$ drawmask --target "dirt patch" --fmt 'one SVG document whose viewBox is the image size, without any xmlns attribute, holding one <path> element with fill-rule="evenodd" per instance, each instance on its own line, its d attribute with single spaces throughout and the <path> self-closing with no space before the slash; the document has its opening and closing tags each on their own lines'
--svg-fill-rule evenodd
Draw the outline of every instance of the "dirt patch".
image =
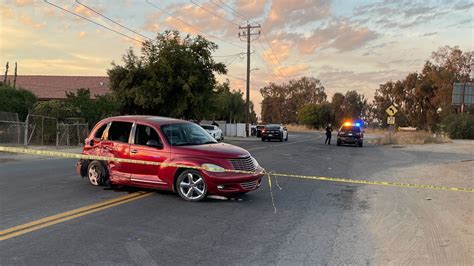
<svg viewBox="0 0 474 266">
<path fill-rule="evenodd" d="M 363 188 L 370 195 L 369 202 L 371 208 L 365 217 L 368 229 L 375 241 L 378 249 L 375 258 L 376 264 L 380 264 L 451 265 L 470 265 L 474 260 L 474 193 L 420 189 L 403 189 L 389 188 L 381 190 L 368 186 Z M 474 188 L 474 161 L 463 162 L 459 161 L 440 164 L 426 164 L 403 168 L 389 169 L 373 176 L 373 180 L 389 180 L 408 183 L 442 185 L 454 187 Z"/>
<path fill-rule="evenodd" d="M 428 132 L 423 131 L 419 131 L 415 132 L 395 132 L 390 135 L 387 131 L 370 140 L 374 145 L 405 145 L 414 144 L 418 145 L 423 144 L 435 144 L 450 143 L 453 141 L 446 136 L 437 134 L 433 134 Z M 369 133 L 373 135 L 375 133 Z"/>
<path fill-rule="evenodd" d="M 310 132 L 315 131 L 315 130 L 308 127 L 304 125 L 285 125 L 289 132 Z"/>
</svg>

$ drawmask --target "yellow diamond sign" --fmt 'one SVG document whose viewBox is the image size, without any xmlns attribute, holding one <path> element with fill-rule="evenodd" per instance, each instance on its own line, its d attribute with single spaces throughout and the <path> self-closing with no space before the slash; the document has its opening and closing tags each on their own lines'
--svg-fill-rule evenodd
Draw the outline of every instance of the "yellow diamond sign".
<svg viewBox="0 0 474 266">
<path fill-rule="evenodd" d="M 392 105 L 385 110 L 388 115 L 390 116 L 394 116 L 398 111 L 395 107 L 396 106 Z"/>
</svg>

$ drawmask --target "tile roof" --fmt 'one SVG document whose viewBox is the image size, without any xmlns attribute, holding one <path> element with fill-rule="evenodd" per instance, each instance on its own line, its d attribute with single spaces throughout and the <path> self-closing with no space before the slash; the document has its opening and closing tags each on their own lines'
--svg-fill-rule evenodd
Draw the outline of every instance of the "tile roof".
<svg viewBox="0 0 474 266">
<path fill-rule="evenodd" d="M 17 88 L 21 87 L 32 92 L 37 96 L 39 100 L 64 99 L 66 98 L 66 92 L 72 92 L 82 88 L 89 88 L 91 93 L 91 98 L 94 99 L 96 95 L 104 95 L 110 91 L 109 87 L 110 81 L 107 76 L 57 76 L 35 75 L 17 75 L 16 86 Z M 13 75 L 8 75 L 7 80 L 13 85 Z"/>
</svg>

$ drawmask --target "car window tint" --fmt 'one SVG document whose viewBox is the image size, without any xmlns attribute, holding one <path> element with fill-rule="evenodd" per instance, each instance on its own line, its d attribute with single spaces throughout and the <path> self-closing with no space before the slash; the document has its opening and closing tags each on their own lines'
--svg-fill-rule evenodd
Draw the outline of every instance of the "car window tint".
<svg viewBox="0 0 474 266">
<path fill-rule="evenodd" d="M 278 130 L 281 128 L 278 126 L 270 126 L 266 127 L 268 130 Z"/>
<path fill-rule="evenodd" d="M 207 130 L 214 130 L 214 126 L 210 126 L 202 125 L 203 128 Z"/>
<path fill-rule="evenodd" d="M 137 125 L 135 133 L 135 138 L 134 143 L 138 145 L 146 145 L 149 140 L 155 140 L 159 142 L 157 143 L 162 143 L 156 131 L 152 128 L 148 126 L 142 125 Z"/>
<path fill-rule="evenodd" d="M 101 126 L 101 127 L 97 129 L 94 135 L 94 139 L 95 138 L 101 139 L 103 135 L 103 133 L 106 128 L 108 124 L 106 122 L 105 124 Z"/>
<path fill-rule="evenodd" d="M 112 122 L 108 132 L 108 140 L 117 141 L 121 142 L 128 143 L 129 136 L 132 125 L 132 123 L 128 122 Z"/>
</svg>

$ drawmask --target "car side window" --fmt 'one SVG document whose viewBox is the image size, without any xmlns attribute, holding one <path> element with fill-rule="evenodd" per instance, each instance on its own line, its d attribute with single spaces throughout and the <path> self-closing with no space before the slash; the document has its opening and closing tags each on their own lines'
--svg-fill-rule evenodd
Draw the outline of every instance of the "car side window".
<svg viewBox="0 0 474 266">
<path fill-rule="evenodd" d="M 131 129 L 132 127 L 132 123 L 128 122 L 112 122 L 112 123 L 108 131 L 108 140 L 121 142 L 126 143 L 128 143 L 129 138 Z"/>
<path fill-rule="evenodd" d="M 137 124 L 135 134 L 135 138 L 134 143 L 137 145 L 146 145 L 149 140 L 155 140 L 159 142 L 157 143 L 162 143 L 156 131 L 156 130 L 151 127 Z"/>
<path fill-rule="evenodd" d="M 98 128 L 94 134 L 94 138 L 101 139 L 103 135 L 104 131 L 107 127 L 108 124 L 107 123 L 103 124 L 100 128 Z"/>
</svg>

